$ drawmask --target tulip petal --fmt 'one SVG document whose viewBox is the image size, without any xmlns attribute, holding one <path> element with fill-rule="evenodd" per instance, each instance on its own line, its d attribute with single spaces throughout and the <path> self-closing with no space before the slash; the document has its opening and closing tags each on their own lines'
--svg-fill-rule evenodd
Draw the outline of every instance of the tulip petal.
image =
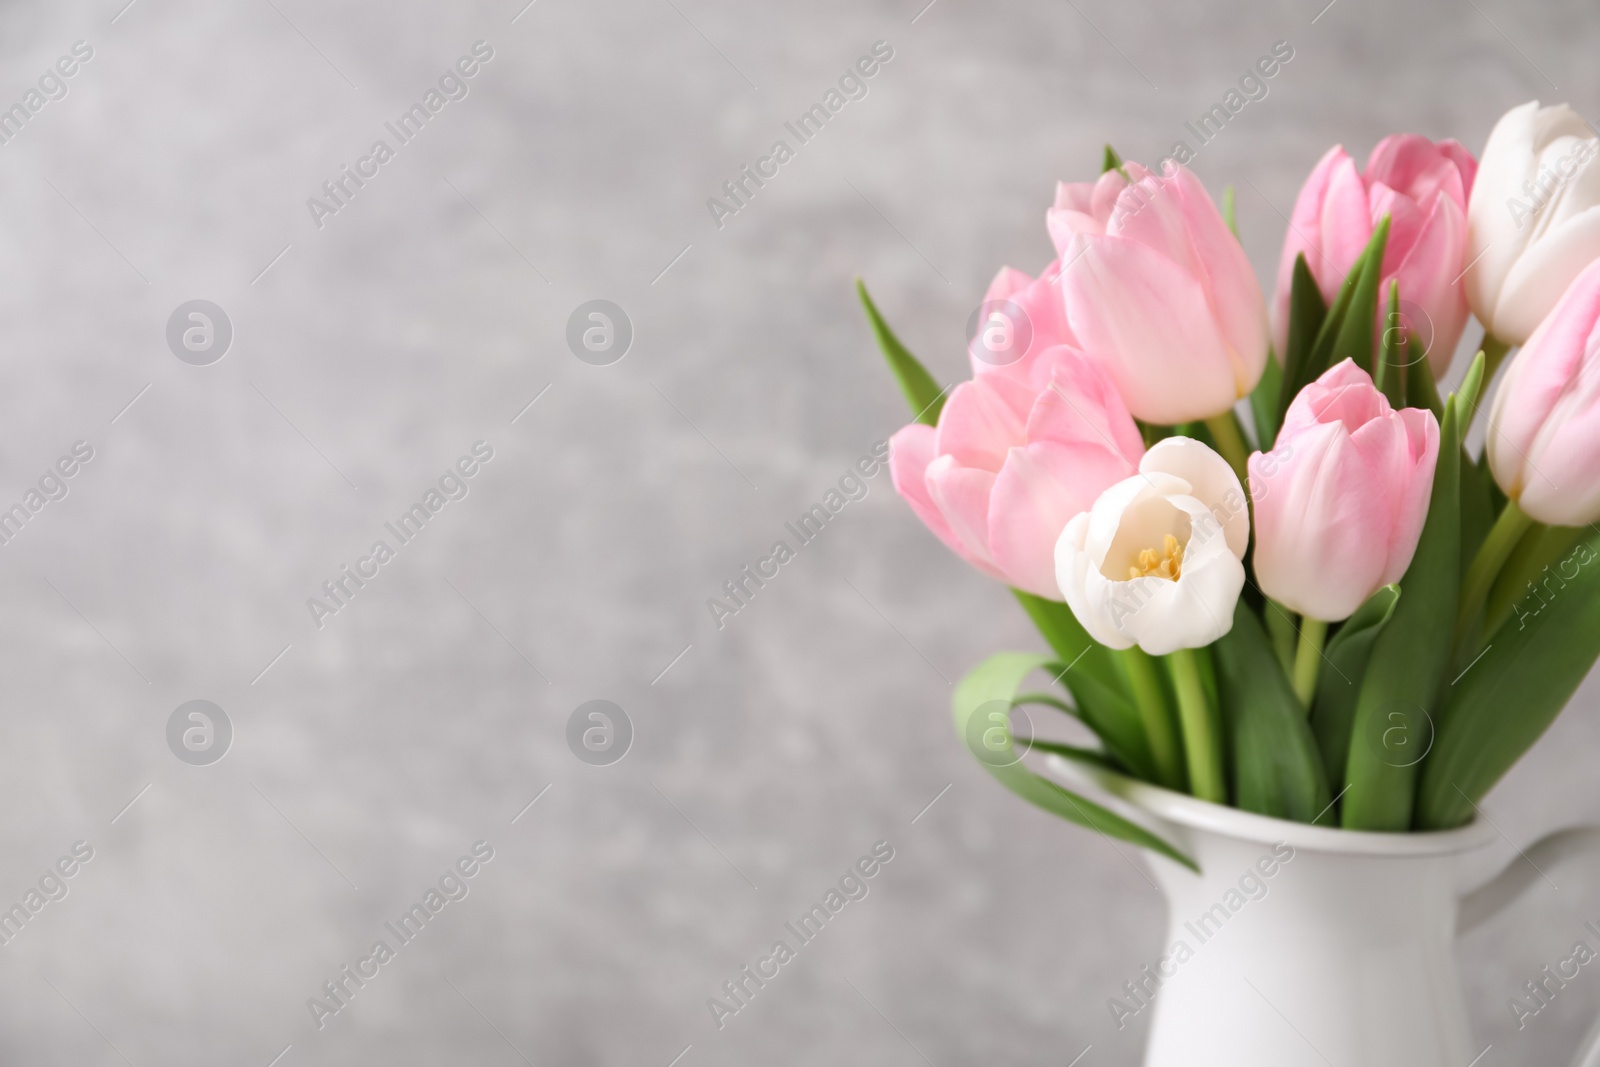
<svg viewBox="0 0 1600 1067">
<path fill-rule="evenodd" d="M 1130 648 L 1134 642 L 1124 636 L 1115 628 L 1105 623 L 1098 602 L 1091 600 L 1089 592 L 1090 582 L 1097 576 L 1092 558 L 1086 546 L 1090 515 L 1084 512 L 1071 520 L 1061 534 L 1055 549 L 1056 575 L 1063 597 L 1076 618 L 1095 641 L 1112 649 Z"/>
<path fill-rule="evenodd" d="M 1004 577 L 995 565 L 987 541 L 989 503 L 996 475 L 986 470 L 959 465 L 953 456 L 945 454 L 937 456 L 929 465 L 924 476 L 928 494 L 940 511 L 950 529 L 965 548 L 965 554 L 976 561 L 988 572 L 998 577 Z"/>
<path fill-rule="evenodd" d="M 1058 183 L 1056 200 L 1052 209 L 1047 214 L 1047 229 L 1059 256 L 1064 255 L 1077 233 L 1104 234 L 1119 194 L 1128 183 L 1121 173 L 1114 169 L 1104 172 L 1096 182 Z"/>
<path fill-rule="evenodd" d="M 1485 445 L 1496 481 L 1530 515 L 1543 522 L 1561 525 L 1584 525 L 1600 517 L 1600 264 L 1599 260 L 1581 272 L 1548 318 L 1542 323 L 1508 367 L 1495 398 Z"/>
<path fill-rule="evenodd" d="M 1407 407 L 1396 414 L 1405 432 L 1405 449 L 1400 474 L 1411 488 L 1402 494 L 1394 510 L 1388 553 L 1388 563 L 1384 573 L 1383 584 L 1400 581 L 1413 560 L 1431 501 L 1431 491 L 1439 450 L 1439 425 L 1430 411 Z"/>
<path fill-rule="evenodd" d="M 1320 241 L 1315 257 L 1307 255 L 1308 266 L 1317 279 L 1326 303 L 1332 304 L 1349 268 L 1360 256 L 1370 241 L 1375 228 L 1364 183 L 1352 160 L 1347 156 L 1335 164 L 1330 174 L 1327 195 L 1322 205 L 1319 227 Z"/>
<path fill-rule="evenodd" d="M 1230 407 L 1238 397 L 1232 355 L 1211 314 L 1202 285 L 1169 258 L 1134 241 L 1118 237 L 1079 236 L 1081 251 L 1068 255 L 1061 279 L 1072 329 L 1087 351 L 1102 356 L 1132 414 L 1147 421 L 1167 425 L 1211 416 Z"/>
<path fill-rule="evenodd" d="M 1364 484 L 1369 469 L 1354 453 L 1349 434 L 1341 424 L 1333 423 L 1311 428 L 1294 440 L 1292 464 L 1296 469 L 1288 478 L 1281 478 L 1268 499 L 1273 507 L 1257 507 L 1258 544 L 1254 561 L 1257 579 L 1265 593 L 1292 610 L 1327 622 L 1348 617 L 1381 582 L 1388 546 L 1389 514 L 1385 495 Z"/>
<path fill-rule="evenodd" d="M 1250 528 L 1248 507 L 1243 489 L 1235 472 L 1221 456 L 1200 441 L 1175 435 L 1154 444 L 1140 462 L 1140 471 L 1146 473 L 1160 472 L 1181 478 L 1191 486 L 1190 495 L 1210 504 L 1206 519 L 1221 524 L 1225 543 L 1236 558 L 1242 559 L 1248 547 Z"/>
<path fill-rule="evenodd" d="M 1535 177 L 1539 153 L 1546 141 L 1564 129 L 1581 128 L 1582 119 L 1565 108 L 1540 109 L 1538 100 L 1513 108 L 1500 118 L 1489 135 L 1468 206 L 1469 235 L 1468 266 L 1465 281 L 1468 302 L 1474 313 L 1495 336 L 1516 343 L 1526 339 L 1527 332 L 1513 338 L 1504 332 L 1496 317 L 1498 303 L 1508 275 L 1532 239 L 1536 228 L 1518 224 L 1510 209 L 1514 201 L 1526 202 L 1522 183 Z"/>
<path fill-rule="evenodd" d="M 1442 379 L 1449 366 L 1465 326 L 1467 311 L 1465 293 L 1460 282 L 1467 242 L 1467 220 L 1461 207 L 1447 196 L 1437 196 L 1427 217 L 1418 225 L 1412 244 L 1391 274 L 1399 280 L 1401 297 L 1428 317 L 1428 323 L 1411 323 L 1411 329 L 1426 346 L 1425 352 L 1436 380 Z M 1382 308 L 1375 329 L 1380 340 L 1386 313 Z M 1388 276 L 1383 282 L 1387 293 Z"/>
<path fill-rule="evenodd" d="M 1046 441 L 1088 445 L 1116 453 L 1125 461 L 1126 469 L 1116 476 L 1096 486 L 1094 496 L 1113 482 L 1128 476 L 1144 451 L 1142 438 L 1106 369 L 1079 352 L 1064 348 L 1057 350 L 1049 383 L 1040 393 L 1028 420 L 1025 432 L 1027 442 Z"/>
<path fill-rule="evenodd" d="M 1269 342 L 1265 302 L 1256 275 L 1242 247 L 1197 178 L 1185 168 L 1179 168 L 1173 179 L 1179 188 L 1189 241 L 1199 262 L 1199 269 L 1212 313 L 1230 347 L 1234 364 L 1236 393 L 1240 398 L 1249 394 L 1261 377 Z"/>
<path fill-rule="evenodd" d="M 1363 175 L 1369 183 L 1381 183 L 1402 193 L 1406 198 L 1423 205 L 1429 204 L 1435 195 L 1445 195 L 1464 208 L 1477 164 L 1457 141 L 1435 142 L 1414 133 L 1387 136 L 1374 148 Z"/>
<path fill-rule="evenodd" d="M 1350 159 L 1342 146 L 1335 145 L 1319 160 L 1299 192 L 1290 220 L 1280 261 L 1275 292 L 1272 323 L 1274 344 L 1281 358 L 1286 348 L 1289 304 L 1294 265 L 1298 257 L 1304 254 L 1314 277 L 1321 279 L 1317 269 L 1320 252 L 1322 209 L 1334 169 Z"/>
<path fill-rule="evenodd" d="M 1099 444 L 1071 446 L 1043 440 L 1011 451 L 1005 464 L 995 478 L 989 505 L 988 545 L 995 564 L 1015 587 L 1051 599 L 1061 599 L 1052 550 L 1066 524 L 1075 516 L 1092 508 L 1101 488 L 1131 474 L 1132 464 Z"/>
<path fill-rule="evenodd" d="M 1529 247 L 1511 266 L 1506 276 L 1493 312 L 1494 334 L 1503 340 L 1513 342 L 1529 338 L 1562 296 L 1568 282 L 1588 265 L 1600 258 L 1600 204 L 1589 208 Z M 1600 167 L 1599 161 L 1590 165 Z"/>
<path fill-rule="evenodd" d="M 926 483 L 926 472 L 936 455 L 936 433 L 933 427 L 918 423 L 913 423 L 899 430 L 891 439 L 889 466 L 894 487 L 928 528 L 948 547 L 964 560 L 993 577 L 1000 578 L 1000 573 L 987 560 L 976 556 L 953 530 L 929 492 Z"/>
<path fill-rule="evenodd" d="M 1020 386 L 1001 377 L 982 377 L 956 385 L 939 415 L 936 446 L 938 454 L 953 456 L 960 465 L 998 472 L 1010 447 L 1023 442 L 1025 419 L 1033 398 Z"/>
<path fill-rule="evenodd" d="M 974 376 L 998 374 L 1028 383 L 1037 377 L 1037 365 L 1045 351 L 1052 347 L 1077 344 L 1067 319 L 1065 305 L 1056 281 L 1060 269 L 1059 261 L 1053 261 L 1036 280 L 1023 272 L 1006 267 L 997 274 L 986 293 L 985 304 L 1008 300 L 1020 313 L 1025 322 L 1012 322 L 1012 330 L 1025 331 L 1028 338 L 1027 346 L 1021 353 L 1007 352 L 1010 362 L 1000 363 L 979 348 L 982 331 L 973 337 L 969 346 L 969 354 Z"/>
</svg>

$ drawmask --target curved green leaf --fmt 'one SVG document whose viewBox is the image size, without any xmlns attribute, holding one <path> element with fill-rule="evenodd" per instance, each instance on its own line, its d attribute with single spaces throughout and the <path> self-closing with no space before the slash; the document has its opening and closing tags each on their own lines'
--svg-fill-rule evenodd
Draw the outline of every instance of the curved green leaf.
<svg viewBox="0 0 1600 1067">
<path fill-rule="evenodd" d="M 1067 669 L 1067 664 L 1051 663 L 1044 668 L 1070 691 L 1077 706 L 1077 715 L 1097 736 L 1110 754 L 1129 769 L 1130 773 L 1143 780 L 1159 783 L 1159 776 L 1138 710 L 1129 698 L 1103 686 L 1091 676 Z"/>
<path fill-rule="evenodd" d="M 1275 439 L 1277 429 L 1295 395 L 1322 371 L 1311 373 L 1310 364 L 1312 353 L 1329 313 L 1317 283 L 1306 262 L 1304 253 L 1296 257 L 1292 275 L 1288 326 L 1281 385 L 1270 435 L 1258 427 L 1264 450 L 1269 439 Z"/>
<path fill-rule="evenodd" d="M 1007 712 L 1027 676 L 1050 661 L 1047 656 L 1013 652 L 994 655 L 965 675 L 956 688 L 951 704 L 957 732 L 972 753 L 1001 784 L 1038 807 L 1107 836 L 1148 848 L 1186 867 L 1197 870 L 1195 863 L 1161 838 L 1125 818 L 1028 770 L 1021 762 L 1013 746 Z"/>
<path fill-rule="evenodd" d="M 1400 308 L 1398 279 L 1391 281 L 1388 297 L 1388 307 L 1381 336 L 1380 351 L 1373 376 L 1377 388 L 1382 391 L 1395 409 L 1406 407 L 1407 372 L 1405 362 L 1409 355 L 1410 347 Z"/>
<path fill-rule="evenodd" d="M 1283 370 L 1275 356 L 1269 353 L 1261 377 L 1248 398 L 1258 447 L 1262 451 L 1271 451 L 1280 423 L 1278 404 L 1282 389 Z"/>
<path fill-rule="evenodd" d="M 1368 374 L 1373 373 L 1374 342 L 1381 278 L 1381 266 L 1390 227 L 1390 218 L 1386 215 L 1377 226 L 1368 246 L 1347 280 L 1346 284 L 1354 283 L 1348 305 L 1337 325 L 1337 333 L 1322 368 L 1332 367 L 1350 358 Z"/>
<path fill-rule="evenodd" d="M 1448 698 L 1432 751 L 1425 762 L 1418 797 L 1417 826 L 1423 830 L 1447 829 L 1470 821 L 1475 805 L 1546 730 L 1600 657 L 1600 533 L 1590 533 L 1551 569 L 1556 577 L 1534 606 L 1509 620 L 1494 634 L 1488 650 L 1447 690 Z"/>
<path fill-rule="evenodd" d="M 1442 405 L 1429 361 L 1415 350 L 1418 346 L 1414 340 L 1408 340 L 1410 359 L 1406 368 L 1407 378 L 1406 392 L 1409 406 L 1427 409 L 1433 412 L 1436 418 L 1442 420 L 1443 416 Z"/>
<path fill-rule="evenodd" d="M 1400 594 L 1399 586 L 1392 584 L 1381 588 L 1344 622 L 1324 650 L 1325 661 L 1319 673 L 1317 689 L 1310 720 L 1330 783 L 1344 781 L 1357 700 L 1376 639 L 1392 615 Z"/>
<path fill-rule="evenodd" d="M 917 421 L 930 425 L 936 424 L 945 399 L 945 391 L 901 342 L 882 317 L 861 280 L 857 279 L 858 294 L 868 317 L 876 339 L 903 391 Z"/>
<path fill-rule="evenodd" d="M 1079 746 L 1041 740 L 1035 740 L 1031 746 L 1031 750 L 1052 754 L 1116 773 L 1126 775 L 1126 769 L 1117 761 L 1105 753 Z"/>
</svg>

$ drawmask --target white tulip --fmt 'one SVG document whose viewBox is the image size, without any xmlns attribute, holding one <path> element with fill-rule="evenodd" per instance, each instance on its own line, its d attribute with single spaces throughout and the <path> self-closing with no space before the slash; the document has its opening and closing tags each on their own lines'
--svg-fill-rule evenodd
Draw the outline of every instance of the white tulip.
<svg viewBox="0 0 1600 1067">
<path fill-rule="evenodd" d="M 1600 255 L 1600 140 L 1587 120 L 1564 104 L 1543 108 L 1534 100 L 1507 112 L 1490 133 L 1473 187 L 1468 207 L 1469 239 L 1466 290 L 1471 309 L 1491 335 L 1508 344 L 1522 344 L 1546 316 L 1577 274 Z"/>
<path fill-rule="evenodd" d="M 1136 644 L 1152 656 L 1207 645 L 1229 632 L 1245 578 L 1242 562 L 1249 540 L 1249 513 L 1241 483 L 1224 459 L 1201 442 L 1183 436 L 1158 441 L 1142 458 L 1139 473 L 1106 489 L 1089 512 L 1079 513 L 1064 529 L 1055 549 L 1057 576 L 1065 601 L 1090 635 L 1103 645 L 1121 650 Z"/>
</svg>

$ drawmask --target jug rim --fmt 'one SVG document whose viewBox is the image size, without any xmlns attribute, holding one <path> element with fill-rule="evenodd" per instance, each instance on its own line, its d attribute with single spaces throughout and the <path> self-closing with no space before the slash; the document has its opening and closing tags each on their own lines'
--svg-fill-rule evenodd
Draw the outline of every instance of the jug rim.
<svg viewBox="0 0 1600 1067">
<path fill-rule="evenodd" d="M 1087 782 L 1168 824 L 1266 844 L 1286 843 L 1297 849 L 1368 856 L 1409 857 L 1441 855 L 1471 851 L 1488 843 L 1497 832 L 1488 820 L 1480 817 L 1462 827 L 1441 831 L 1403 832 L 1358 831 L 1285 820 L 1214 803 L 1131 778 L 1105 768 L 1072 762 L 1053 754 L 1046 758 L 1047 767 L 1058 777 L 1079 783 Z"/>
</svg>

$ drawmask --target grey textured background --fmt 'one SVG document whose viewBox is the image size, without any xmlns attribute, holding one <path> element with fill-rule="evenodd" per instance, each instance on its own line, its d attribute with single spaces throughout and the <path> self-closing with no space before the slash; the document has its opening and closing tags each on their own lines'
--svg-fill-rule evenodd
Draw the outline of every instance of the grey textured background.
<svg viewBox="0 0 1600 1067">
<path fill-rule="evenodd" d="M 906 339 L 945 380 L 963 373 L 961 326 L 1001 263 L 1036 271 L 1050 255 L 1042 221 L 1055 179 L 1093 176 L 1104 140 L 1134 158 L 1155 159 L 1277 38 L 1292 41 L 1296 58 L 1194 163 L 1213 191 L 1236 182 L 1244 244 L 1269 283 L 1287 209 L 1305 172 L 1337 140 L 1360 156 L 1391 130 L 1458 137 L 1476 152 L 1502 110 L 1532 97 L 1600 107 L 1599 28 L 1590 3 L 1429 0 L 1309 2 L 1148 3 L 937 0 L 787 4 L 698 0 L 552 0 L 456 3 L 101 0 L 88 4 L 9 3 L 0 13 L 0 101 L 10 103 L 79 38 L 96 56 L 0 155 L 0 499 L 8 504 L 77 438 L 97 457 L 0 555 L 0 902 L 11 903 L 79 838 L 96 857 L 0 956 L 0 1063 L 48 1065 L 557 1064 L 1042 1064 L 1134 1065 L 1143 1030 L 1113 1030 L 1104 1000 L 1159 949 L 1161 902 L 1108 843 L 1030 809 L 991 783 L 948 727 L 949 682 L 993 650 L 1039 645 L 1005 591 L 963 567 L 924 532 L 882 478 L 719 632 L 703 603 L 905 415 L 855 306 L 851 277 L 863 274 Z M 1600 915 L 1600 870 L 1565 870 L 1461 948 L 1487 1065 L 1560 1063 L 1600 1004 L 1600 981 L 1586 972 L 1520 1034 L 1504 1002 Z M 1567 821 L 1600 818 L 1600 725 L 1592 685 L 1492 798 L 1496 824 L 1518 844 Z M 870 891 L 720 1032 L 704 1003 L 878 839 L 897 851 Z M 318 1033 L 305 1001 L 480 837 L 497 850 L 470 889 Z M 320 631 L 304 603 L 479 438 L 496 457 L 430 528 Z M 319 232 L 304 203 L 479 38 L 496 52 L 472 86 Z M 896 55 L 856 101 L 719 232 L 704 202 L 880 38 Z M 234 321 L 234 348 L 214 367 L 182 365 L 162 340 L 171 309 L 194 296 L 218 301 Z M 626 307 L 638 336 L 622 363 L 592 368 L 565 350 L 567 315 L 595 296 Z M 185 767 L 164 746 L 166 716 L 195 696 L 223 705 L 238 735 L 222 763 Z M 590 768 L 563 741 L 571 709 L 598 696 L 625 707 L 638 736 L 622 763 Z"/>
</svg>

